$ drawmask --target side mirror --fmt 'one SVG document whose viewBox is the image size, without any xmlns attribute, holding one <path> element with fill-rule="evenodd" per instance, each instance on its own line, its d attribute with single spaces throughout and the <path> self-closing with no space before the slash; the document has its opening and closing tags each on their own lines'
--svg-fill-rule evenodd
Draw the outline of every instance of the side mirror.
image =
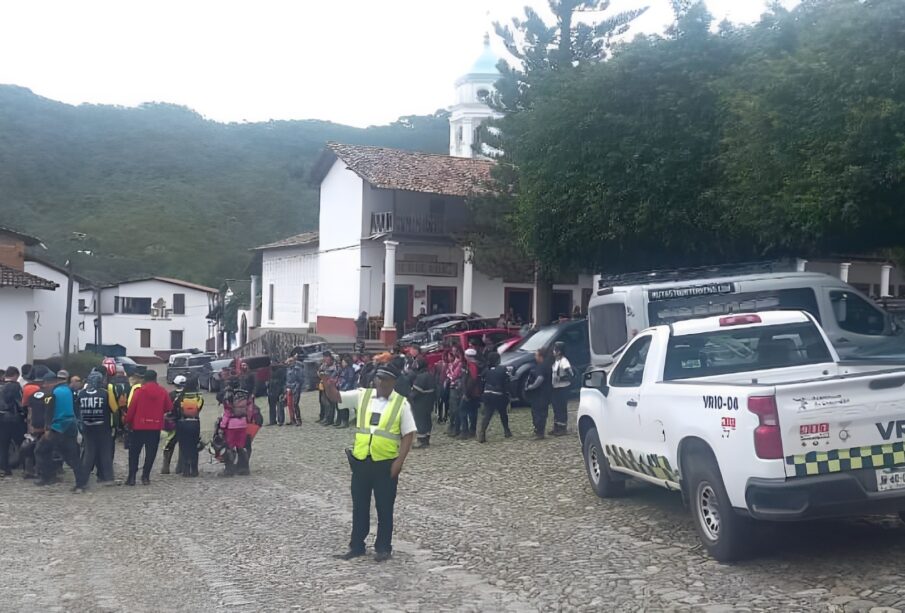
<svg viewBox="0 0 905 613">
<path fill-rule="evenodd" d="M 600 390 L 603 395 L 607 397 L 608 393 L 607 374 L 604 370 L 592 370 L 584 374 L 584 387 L 596 389 Z"/>
</svg>

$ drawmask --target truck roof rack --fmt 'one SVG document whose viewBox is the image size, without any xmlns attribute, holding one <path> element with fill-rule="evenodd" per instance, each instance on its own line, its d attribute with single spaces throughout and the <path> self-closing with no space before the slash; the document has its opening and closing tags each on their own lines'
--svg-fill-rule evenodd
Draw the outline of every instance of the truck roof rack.
<svg viewBox="0 0 905 613">
<path fill-rule="evenodd" d="M 687 281 L 717 277 L 763 273 L 791 272 L 795 270 L 794 264 L 787 260 L 760 261 L 681 268 L 662 270 L 641 271 L 617 274 L 602 274 L 598 283 L 598 290 L 618 285 L 631 285 L 655 283 L 673 281 Z"/>
</svg>

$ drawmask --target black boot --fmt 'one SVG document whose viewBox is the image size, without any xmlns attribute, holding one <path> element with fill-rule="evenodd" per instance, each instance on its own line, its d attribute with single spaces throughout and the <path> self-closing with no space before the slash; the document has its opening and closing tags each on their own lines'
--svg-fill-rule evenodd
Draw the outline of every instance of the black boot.
<svg viewBox="0 0 905 613">
<path fill-rule="evenodd" d="M 239 475 L 250 475 L 249 458 L 249 452 L 245 449 L 239 449 L 237 452 L 237 460 L 236 473 Z"/>
<path fill-rule="evenodd" d="M 164 449 L 163 458 L 161 473 L 162 475 L 166 475 L 170 474 L 170 466 L 172 458 L 173 453 L 172 449 L 168 450 Z"/>
<path fill-rule="evenodd" d="M 416 444 L 414 448 L 421 449 L 429 447 L 430 443 L 430 435 L 424 435 L 422 436 L 418 436 Z"/>
<path fill-rule="evenodd" d="M 182 475 L 186 472 L 186 464 L 181 450 L 180 448 L 177 452 L 176 474 Z"/>
<path fill-rule="evenodd" d="M 477 439 L 479 443 L 486 443 L 486 432 L 489 424 L 483 422 L 479 427 L 477 435 Z"/>
<path fill-rule="evenodd" d="M 513 436 L 511 431 L 508 426 L 505 426 L 504 429 L 504 437 L 506 438 L 510 438 Z"/>
</svg>

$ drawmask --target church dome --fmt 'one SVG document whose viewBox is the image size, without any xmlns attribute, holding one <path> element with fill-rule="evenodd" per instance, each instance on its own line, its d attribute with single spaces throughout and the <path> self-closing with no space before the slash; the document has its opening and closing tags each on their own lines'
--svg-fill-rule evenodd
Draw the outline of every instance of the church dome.
<svg viewBox="0 0 905 613">
<path fill-rule="evenodd" d="M 500 75 L 497 66 L 500 59 L 491 49 L 489 35 L 485 35 L 484 42 L 484 48 L 482 53 L 477 59 L 468 72 L 469 75 Z"/>
</svg>

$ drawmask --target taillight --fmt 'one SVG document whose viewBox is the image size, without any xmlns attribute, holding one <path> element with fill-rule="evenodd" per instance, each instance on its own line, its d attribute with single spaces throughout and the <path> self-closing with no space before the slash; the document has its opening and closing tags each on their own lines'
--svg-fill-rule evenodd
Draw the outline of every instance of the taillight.
<svg viewBox="0 0 905 613">
<path fill-rule="evenodd" d="M 719 325 L 722 327 L 741 325 L 746 325 L 762 323 L 762 320 L 760 316 L 755 314 L 746 314 L 742 315 L 736 315 L 723 317 L 719 319 Z"/>
<path fill-rule="evenodd" d="M 779 459 L 783 457 L 781 434 L 779 425 L 778 412 L 775 396 L 753 396 L 748 398 L 748 410 L 758 416 L 759 424 L 754 433 L 755 452 L 758 458 L 765 459 Z"/>
</svg>

